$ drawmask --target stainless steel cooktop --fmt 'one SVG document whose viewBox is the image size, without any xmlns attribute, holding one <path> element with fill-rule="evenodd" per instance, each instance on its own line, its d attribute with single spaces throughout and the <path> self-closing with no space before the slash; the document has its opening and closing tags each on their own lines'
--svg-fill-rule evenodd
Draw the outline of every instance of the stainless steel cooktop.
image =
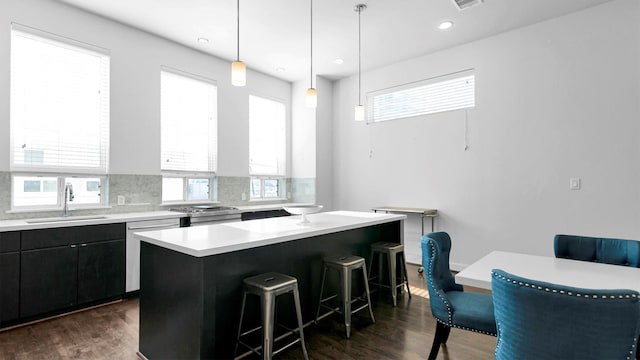
<svg viewBox="0 0 640 360">
<path fill-rule="evenodd" d="M 171 208 L 168 210 L 172 211 L 184 213 L 191 217 L 210 216 L 221 215 L 236 214 L 241 212 L 238 208 L 225 206 L 211 205 L 194 205 L 192 206 L 181 207 L 175 208 Z"/>
</svg>

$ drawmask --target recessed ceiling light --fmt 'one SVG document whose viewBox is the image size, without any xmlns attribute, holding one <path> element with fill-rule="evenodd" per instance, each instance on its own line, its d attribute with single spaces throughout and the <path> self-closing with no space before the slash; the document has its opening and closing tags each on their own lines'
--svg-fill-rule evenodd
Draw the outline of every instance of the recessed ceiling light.
<svg viewBox="0 0 640 360">
<path fill-rule="evenodd" d="M 281 73 L 286 71 L 287 70 L 283 67 L 277 67 L 276 69 L 276 73 L 277 72 Z"/>
<path fill-rule="evenodd" d="M 338 58 L 334 60 L 334 63 L 340 65 L 344 63 L 344 59 L 340 58 Z"/>
<path fill-rule="evenodd" d="M 444 21 L 438 25 L 438 29 L 442 30 L 446 30 L 451 28 L 453 26 L 453 22 L 451 21 Z"/>
<path fill-rule="evenodd" d="M 201 37 L 196 40 L 200 43 L 206 44 L 209 43 L 209 40 L 206 38 Z"/>
</svg>

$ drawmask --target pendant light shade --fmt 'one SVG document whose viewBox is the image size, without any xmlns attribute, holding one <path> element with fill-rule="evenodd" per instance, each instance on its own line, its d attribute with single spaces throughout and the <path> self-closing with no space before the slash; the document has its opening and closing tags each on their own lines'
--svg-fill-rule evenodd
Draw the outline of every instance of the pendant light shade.
<svg viewBox="0 0 640 360">
<path fill-rule="evenodd" d="M 241 61 L 235 61 L 233 62 L 232 63 L 232 85 L 241 87 L 246 85 L 246 64 Z"/>
<path fill-rule="evenodd" d="M 313 0 L 310 0 L 310 87 L 307 91 L 306 96 L 306 106 L 314 108 L 317 107 L 317 90 L 313 86 Z"/>
<path fill-rule="evenodd" d="M 354 117 L 356 121 L 365 121 L 365 108 L 362 104 L 361 97 L 361 12 L 366 9 L 366 4 L 359 4 L 355 6 L 354 11 L 358 12 L 358 104 L 355 108 Z"/>
<path fill-rule="evenodd" d="M 317 90 L 314 88 L 308 88 L 306 94 L 306 106 L 314 108 L 317 107 Z"/>
<path fill-rule="evenodd" d="M 240 6 L 239 4 L 240 0 L 237 0 L 237 54 L 236 61 L 232 62 L 231 75 L 231 79 L 232 85 L 241 87 L 246 85 L 246 65 L 239 59 L 240 33 L 239 14 Z"/>
<path fill-rule="evenodd" d="M 357 105 L 355 108 L 355 120 L 358 121 L 364 121 L 365 119 L 365 109 L 364 105 Z"/>
</svg>

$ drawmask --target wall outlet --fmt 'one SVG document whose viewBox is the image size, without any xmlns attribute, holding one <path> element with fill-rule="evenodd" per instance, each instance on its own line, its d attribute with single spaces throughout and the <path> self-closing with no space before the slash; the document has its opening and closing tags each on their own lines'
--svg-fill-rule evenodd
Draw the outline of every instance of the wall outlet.
<svg viewBox="0 0 640 360">
<path fill-rule="evenodd" d="M 241 196 L 241 200 L 246 201 L 246 193 L 242 193 Z"/>
<path fill-rule="evenodd" d="M 580 190 L 581 186 L 581 179 L 579 178 L 570 178 L 570 190 Z"/>
<path fill-rule="evenodd" d="M 118 195 L 117 198 L 117 205 L 125 205 L 125 196 L 121 195 Z"/>
</svg>

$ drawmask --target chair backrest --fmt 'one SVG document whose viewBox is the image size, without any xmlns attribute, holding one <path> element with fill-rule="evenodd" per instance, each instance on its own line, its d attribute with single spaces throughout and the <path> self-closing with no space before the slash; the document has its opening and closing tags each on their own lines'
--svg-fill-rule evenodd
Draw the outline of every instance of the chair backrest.
<svg viewBox="0 0 640 360">
<path fill-rule="evenodd" d="M 609 238 L 601 238 L 572 235 L 557 234 L 554 239 L 554 246 L 555 256 L 559 258 L 564 258 L 628 266 L 640 268 L 640 241 Z"/>
<path fill-rule="evenodd" d="M 496 360 L 529 359 L 541 360 L 574 359 L 586 360 L 615 359 L 633 359 L 638 335 L 640 331 L 640 298 L 637 291 L 627 290 L 597 290 L 568 287 L 527 279 L 497 269 L 492 271 L 492 291 L 498 334 L 496 349 Z"/>
<path fill-rule="evenodd" d="M 448 303 L 446 296 L 446 292 L 451 291 L 463 291 L 462 286 L 455 283 L 455 280 L 450 270 L 449 259 L 451 247 L 451 240 L 449 236 L 446 232 L 433 232 L 423 236 L 421 241 L 423 266 L 425 270 L 427 286 L 429 293 L 431 309 L 433 316 L 448 323 L 450 321 L 448 311 L 451 307 Z"/>
</svg>

